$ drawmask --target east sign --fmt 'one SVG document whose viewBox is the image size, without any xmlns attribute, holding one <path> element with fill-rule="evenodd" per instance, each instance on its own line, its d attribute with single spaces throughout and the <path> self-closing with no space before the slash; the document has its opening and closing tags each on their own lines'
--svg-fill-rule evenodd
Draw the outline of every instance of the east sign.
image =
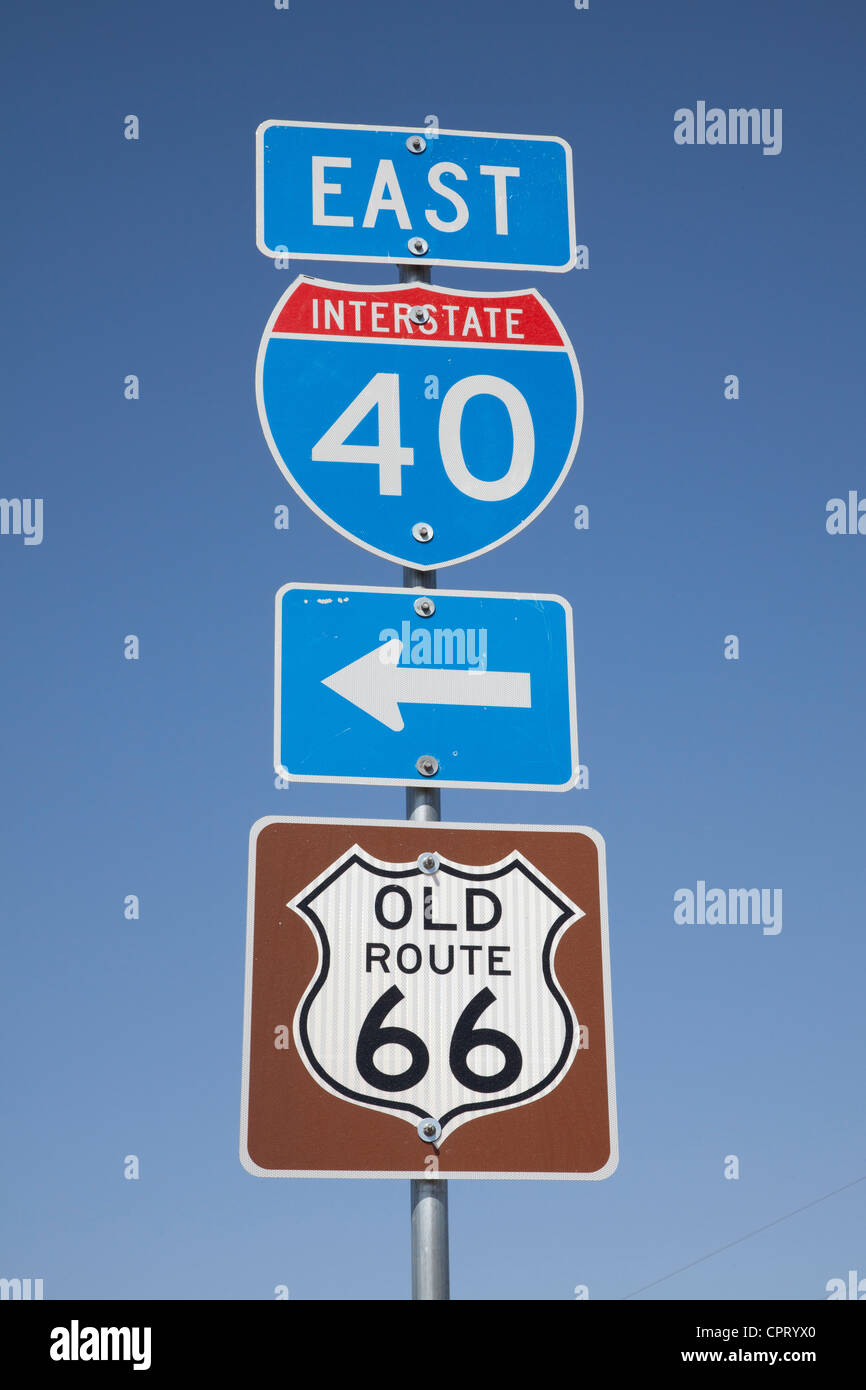
<svg viewBox="0 0 866 1390">
<path fill-rule="evenodd" d="M 555 137 L 440 130 L 266 121 L 257 130 L 257 245 L 265 255 L 311 259 L 389 262 L 416 260 L 426 264 L 529 270 L 567 271 L 576 263 L 571 150 L 566 141 Z"/>
</svg>

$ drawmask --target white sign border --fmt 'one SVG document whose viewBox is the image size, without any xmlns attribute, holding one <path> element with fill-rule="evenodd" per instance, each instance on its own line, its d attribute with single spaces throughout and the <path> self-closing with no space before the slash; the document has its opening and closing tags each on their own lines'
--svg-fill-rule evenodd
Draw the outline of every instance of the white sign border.
<svg viewBox="0 0 866 1390">
<path fill-rule="evenodd" d="M 350 542 L 379 557 L 399 565 L 424 572 L 448 568 L 481 556 L 501 546 L 524 530 L 551 502 L 563 483 L 573 463 L 581 437 L 584 413 L 584 397 L 581 373 L 573 345 L 563 325 L 551 306 L 534 288 L 506 291 L 476 291 L 429 284 L 424 287 L 450 295 L 471 299 L 533 296 L 550 318 L 560 335 L 563 347 L 553 346 L 538 350 L 524 344 L 523 350 L 563 351 L 569 359 L 575 379 L 576 403 L 575 427 L 567 456 L 560 473 L 536 508 L 518 525 L 501 537 L 478 549 L 453 558 L 424 563 L 422 555 L 400 556 L 379 548 L 362 539 L 336 522 L 311 499 L 294 476 L 282 456 L 271 431 L 265 408 L 263 386 L 264 362 L 274 326 L 284 305 L 300 284 L 304 283 L 330 290 L 356 289 L 365 292 L 391 290 L 407 291 L 407 284 L 380 285 L 349 285 L 298 275 L 278 301 L 267 323 L 258 349 L 255 371 L 255 392 L 260 425 L 270 451 L 282 474 L 307 507 L 326 524 Z M 437 346 L 470 348 L 487 344 L 443 343 Z M 355 337 L 339 341 L 356 342 Z"/>
<path fill-rule="evenodd" d="M 324 783 L 371 786 L 414 786 L 445 789 L 566 792 L 574 787 L 580 775 L 573 631 L 573 609 L 566 598 L 553 594 L 521 593 L 371 586 L 321 584 L 290 581 L 278 589 L 275 598 L 274 721 L 274 771 L 289 782 Z M 313 775 L 292 773 L 281 763 L 282 683 L 282 641 L 281 602 L 284 594 L 293 589 L 308 590 L 330 594 L 368 593 L 380 595 L 402 595 L 414 599 L 425 596 L 486 599 L 502 599 L 556 602 L 564 608 L 566 624 L 566 652 L 569 704 L 569 732 L 572 773 L 568 781 L 561 784 L 448 780 L 437 778 L 389 778 Z"/>
<path fill-rule="evenodd" d="M 413 259 L 408 251 L 402 256 L 355 256 L 294 251 L 290 248 L 281 251 L 268 247 L 264 238 L 264 135 L 270 127 L 290 127 L 308 130 L 319 129 L 396 133 L 408 136 L 418 134 L 429 140 L 431 132 L 429 127 L 401 127 L 323 122 L 308 122 L 272 119 L 260 123 L 255 132 L 256 208 L 256 246 L 261 253 L 274 260 L 282 255 L 296 260 L 388 264 L 407 263 Z M 574 268 L 577 258 L 573 179 L 573 151 L 569 141 L 557 136 L 470 131 L 437 128 L 437 134 L 471 138 L 522 140 L 560 144 L 566 157 L 566 189 L 569 243 L 569 260 L 561 265 L 464 260 L 418 257 L 417 264 L 496 270 L 565 273 Z"/>
<path fill-rule="evenodd" d="M 443 1182 L 452 1179 L 601 1181 L 615 1173 L 619 1159 L 614 1060 L 606 860 L 605 842 L 599 832 L 587 826 L 448 822 L 426 822 L 302 816 L 266 816 L 256 821 L 250 830 L 248 884 L 241 1108 L 240 1162 L 252 1176 L 272 1178 L 414 1179 L 432 1177 L 424 1168 L 413 1170 L 273 1170 L 260 1168 L 248 1153 L 248 1124 L 252 1007 L 252 979 L 254 956 L 255 866 L 257 839 L 262 830 L 273 824 L 301 824 L 412 829 L 427 837 L 436 829 L 582 834 L 593 842 L 598 853 L 600 914 L 609 1126 L 611 1149 L 607 1163 L 598 1171 L 590 1173 L 556 1172 L 531 1172 L 448 1171 L 440 1175 Z"/>
</svg>

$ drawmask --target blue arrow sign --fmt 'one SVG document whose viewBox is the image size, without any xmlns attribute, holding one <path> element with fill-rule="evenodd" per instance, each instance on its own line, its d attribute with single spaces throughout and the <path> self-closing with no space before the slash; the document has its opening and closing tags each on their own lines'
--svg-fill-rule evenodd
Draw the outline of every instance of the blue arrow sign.
<svg viewBox="0 0 866 1390">
<path fill-rule="evenodd" d="M 580 375 L 571 342 L 549 305 L 534 290 L 483 293 L 415 283 L 379 287 L 333 284 L 300 276 L 274 309 L 260 345 L 256 377 L 260 422 L 272 453 L 289 482 L 316 513 L 342 534 L 384 558 L 421 570 L 447 566 L 488 551 L 516 534 L 546 506 L 560 486 L 574 458 L 582 424 L 583 402 Z"/>
<path fill-rule="evenodd" d="M 558 596 L 290 584 L 277 592 L 276 613 L 275 768 L 288 780 L 536 790 L 567 790 L 577 780 L 578 764 L 571 608 Z"/>
<path fill-rule="evenodd" d="M 576 260 L 571 147 L 562 139 L 546 136 L 507 135 L 460 131 L 267 121 L 257 129 L 257 245 L 264 254 L 312 259 L 387 262 L 416 260 L 429 265 L 455 265 L 507 269 L 568 271 Z"/>
</svg>

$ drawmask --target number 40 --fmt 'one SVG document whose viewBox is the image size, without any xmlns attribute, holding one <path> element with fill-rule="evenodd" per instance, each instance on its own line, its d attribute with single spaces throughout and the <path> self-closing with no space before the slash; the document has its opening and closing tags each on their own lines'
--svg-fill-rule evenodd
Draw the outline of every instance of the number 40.
<svg viewBox="0 0 866 1390">
<path fill-rule="evenodd" d="M 474 500 L 498 502 L 513 496 L 524 487 L 529 478 L 534 460 L 535 437 L 531 412 L 524 396 L 513 383 L 492 375 L 472 375 L 455 382 L 442 399 L 439 421 L 439 447 L 445 471 L 454 486 Z M 403 468 L 414 464 L 414 449 L 400 444 L 399 375 L 394 373 L 376 373 L 312 448 L 312 461 L 373 464 L 379 468 L 379 495 L 401 496 Z M 461 441 L 461 426 L 464 407 L 476 395 L 490 395 L 503 402 L 508 412 L 512 433 L 512 454 L 508 469 L 498 480 L 482 480 L 471 473 L 465 462 Z M 351 445 L 345 441 L 375 407 L 378 417 L 378 442 L 374 445 Z"/>
</svg>

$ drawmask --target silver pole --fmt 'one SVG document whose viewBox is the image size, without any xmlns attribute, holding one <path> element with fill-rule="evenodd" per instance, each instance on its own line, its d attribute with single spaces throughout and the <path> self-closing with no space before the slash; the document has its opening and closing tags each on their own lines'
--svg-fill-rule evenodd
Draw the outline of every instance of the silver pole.
<svg viewBox="0 0 866 1390">
<path fill-rule="evenodd" d="M 435 1179 L 411 1180 L 412 1283 L 412 1300 L 449 1300 L 448 1200 L 447 1181 Z"/>
<path fill-rule="evenodd" d="M 450 1300 L 448 1216 L 448 1186 L 445 1180 L 431 1178 L 414 1180 L 410 1182 L 412 1267 L 412 1300 Z M 438 788 L 406 787 L 406 819 L 415 821 L 434 822 L 441 820 L 441 794 Z M 423 572 L 407 567 L 403 571 L 403 586 L 409 588 L 436 588 L 436 571 Z M 412 264 L 399 266 L 400 282 L 430 282 L 430 269 L 424 265 Z"/>
</svg>

